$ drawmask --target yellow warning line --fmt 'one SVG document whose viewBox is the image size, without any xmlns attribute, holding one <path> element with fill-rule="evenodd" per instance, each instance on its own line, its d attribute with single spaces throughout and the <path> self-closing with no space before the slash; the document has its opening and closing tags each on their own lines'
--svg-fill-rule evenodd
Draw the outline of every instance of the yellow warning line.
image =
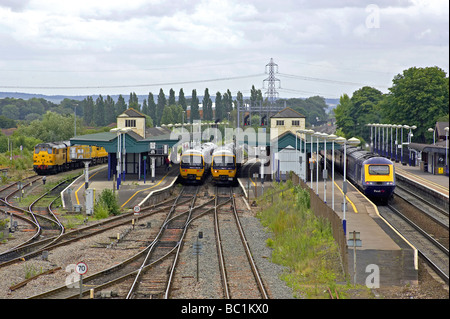
<svg viewBox="0 0 450 319">
<path fill-rule="evenodd" d="M 125 206 L 134 196 L 143 191 L 146 191 L 151 189 L 157 186 L 168 176 L 169 172 L 158 182 L 158 183 L 148 188 L 143 189 L 138 191 L 131 196 L 121 207 L 121 208 Z"/>
<path fill-rule="evenodd" d="M 350 202 L 351 205 L 355 213 L 358 213 L 358 211 L 356 207 L 353 202 L 349 199 L 347 195 L 346 194 L 346 198 L 348 202 Z M 341 188 L 337 185 L 336 180 L 334 183 L 341 193 L 344 195 L 344 194 Z M 351 184 L 348 181 L 346 182 L 349 184 Z"/>
<path fill-rule="evenodd" d="M 85 185 L 84 181 L 80 186 L 75 192 L 75 195 L 78 206 L 80 204 L 78 196 L 78 191 Z M 89 176 L 89 180 L 90 179 L 104 169 L 100 169 L 102 170 L 99 170 L 93 174 Z"/>
</svg>

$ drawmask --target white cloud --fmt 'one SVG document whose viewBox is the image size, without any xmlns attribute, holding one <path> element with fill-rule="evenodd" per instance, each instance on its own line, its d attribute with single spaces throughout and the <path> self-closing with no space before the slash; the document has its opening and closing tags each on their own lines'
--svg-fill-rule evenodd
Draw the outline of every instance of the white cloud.
<svg viewBox="0 0 450 319">
<path fill-rule="evenodd" d="M 351 0 L 300 1 L 296 0 L 267 1 L 209 0 L 76 0 L 36 0 L 22 1 L 2 0 L 0 4 L 0 39 L 9 48 L 0 50 L 0 86 L 7 84 L 38 86 L 79 86 L 116 84 L 174 82 L 252 74 L 264 72 L 264 66 L 272 56 L 279 65 L 280 72 L 315 77 L 389 85 L 393 75 L 410 66 L 438 65 L 448 71 L 448 11 L 448 1 L 404 0 L 391 1 L 385 0 L 372 1 L 379 10 L 379 28 L 367 28 L 366 21 L 368 15 L 366 2 Z M 339 96 L 344 87 L 284 79 L 282 86 Z M 204 84 L 221 88 L 234 85 L 234 91 L 261 86 L 263 79 Z M 4 70 L 23 70 L 20 74 Z M 84 73 L 76 74 L 74 69 Z"/>
</svg>

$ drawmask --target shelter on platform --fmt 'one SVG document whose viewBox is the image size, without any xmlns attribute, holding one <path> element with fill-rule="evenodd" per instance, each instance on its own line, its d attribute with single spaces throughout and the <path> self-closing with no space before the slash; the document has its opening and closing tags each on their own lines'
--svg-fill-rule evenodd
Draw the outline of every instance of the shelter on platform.
<svg viewBox="0 0 450 319">
<path fill-rule="evenodd" d="M 435 143 L 431 144 L 411 143 L 408 146 L 411 151 L 416 153 L 418 156 L 414 156 L 417 160 L 421 170 L 434 174 L 449 174 L 448 168 L 449 158 L 448 133 L 449 132 L 444 129 L 449 127 L 449 122 L 437 122 L 433 131 Z"/>
<path fill-rule="evenodd" d="M 171 138 L 171 130 L 166 128 L 156 127 L 152 128 L 146 127 L 146 116 L 136 110 L 130 108 L 117 117 L 117 128 L 114 128 L 107 132 L 77 136 L 69 140 L 72 145 L 93 145 L 105 148 L 108 153 L 108 179 L 117 173 L 118 167 L 124 179 L 126 174 L 138 174 L 138 179 L 150 173 L 151 165 L 159 166 L 164 163 L 164 157 L 170 155 L 170 149 L 179 141 L 179 137 Z"/>
</svg>

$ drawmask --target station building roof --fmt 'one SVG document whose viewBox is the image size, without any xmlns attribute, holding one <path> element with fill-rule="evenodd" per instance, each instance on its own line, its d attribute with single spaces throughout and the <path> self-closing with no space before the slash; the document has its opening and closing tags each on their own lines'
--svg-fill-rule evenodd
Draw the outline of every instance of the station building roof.
<svg viewBox="0 0 450 319">
<path fill-rule="evenodd" d="M 272 150 L 276 152 L 290 147 L 294 149 L 297 144 L 297 150 L 304 152 L 305 145 L 304 140 L 298 136 L 296 143 L 296 138 L 295 134 L 290 131 L 287 131 L 279 136 L 271 140 L 271 145 L 275 145 L 276 142 L 278 142 L 278 150 Z M 316 152 L 317 148 L 317 142 L 315 138 L 311 146 L 311 140 L 307 140 L 306 149 L 306 153 L 310 153 L 312 148 L 312 152 Z M 320 139 L 319 144 L 319 151 L 324 150 L 324 141 Z M 332 142 L 327 141 L 326 146 L 327 150 L 332 150 Z M 338 143 L 334 143 L 335 150 L 342 148 Z"/>
</svg>

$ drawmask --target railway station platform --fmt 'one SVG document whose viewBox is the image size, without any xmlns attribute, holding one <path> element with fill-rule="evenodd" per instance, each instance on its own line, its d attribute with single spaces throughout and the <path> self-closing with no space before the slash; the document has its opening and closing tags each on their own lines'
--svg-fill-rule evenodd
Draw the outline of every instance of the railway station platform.
<svg viewBox="0 0 450 319">
<path fill-rule="evenodd" d="M 396 177 L 397 184 L 401 185 L 405 183 L 414 188 L 420 195 L 433 201 L 439 201 L 439 204 L 443 207 L 449 208 L 449 176 L 443 175 L 435 175 L 424 171 L 419 168 L 419 166 L 413 166 L 403 165 L 400 163 L 394 163 L 395 167 Z"/>
<path fill-rule="evenodd" d="M 371 202 L 357 189 L 349 183 L 347 193 L 347 206 L 345 214 L 346 226 L 346 240 L 352 239 L 353 230 L 360 233 L 361 246 L 356 248 L 356 283 L 361 285 L 374 284 L 376 279 L 379 280 L 379 286 L 399 286 L 418 283 L 418 256 L 417 249 L 410 244 L 405 238 L 389 225 L 385 221 L 379 213 L 377 207 Z M 342 184 L 344 179 L 339 174 L 335 174 L 334 189 L 334 211 L 342 220 L 344 217 Z M 326 199 L 323 180 L 313 181 L 312 189 L 317 196 L 331 208 L 333 207 L 332 193 L 333 189 L 331 179 L 327 180 Z M 354 247 L 348 247 L 347 261 L 348 271 L 353 284 L 354 264 Z M 307 187 L 311 187 L 311 183 L 307 182 Z"/>
<path fill-rule="evenodd" d="M 98 167 L 90 170 L 88 187 L 95 190 L 95 197 L 104 189 L 114 189 L 119 198 L 119 207 L 126 209 L 133 209 L 134 206 L 138 205 L 142 206 L 149 195 L 152 191 L 160 190 L 164 188 L 169 187 L 175 183 L 178 177 L 179 169 L 179 165 L 173 165 L 168 172 L 164 166 L 160 166 L 155 169 L 155 178 L 153 183 L 151 175 L 147 175 L 145 181 L 142 175 L 140 181 L 137 174 L 127 174 L 125 178 L 121 183 L 117 191 L 117 183 L 112 179 L 108 181 L 108 177 L 107 166 Z M 63 207 L 76 212 L 76 205 L 81 205 L 83 212 L 85 209 L 85 177 L 83 175 L 78 178 L 61 193 L 64 200 Z"/>
</svg>

